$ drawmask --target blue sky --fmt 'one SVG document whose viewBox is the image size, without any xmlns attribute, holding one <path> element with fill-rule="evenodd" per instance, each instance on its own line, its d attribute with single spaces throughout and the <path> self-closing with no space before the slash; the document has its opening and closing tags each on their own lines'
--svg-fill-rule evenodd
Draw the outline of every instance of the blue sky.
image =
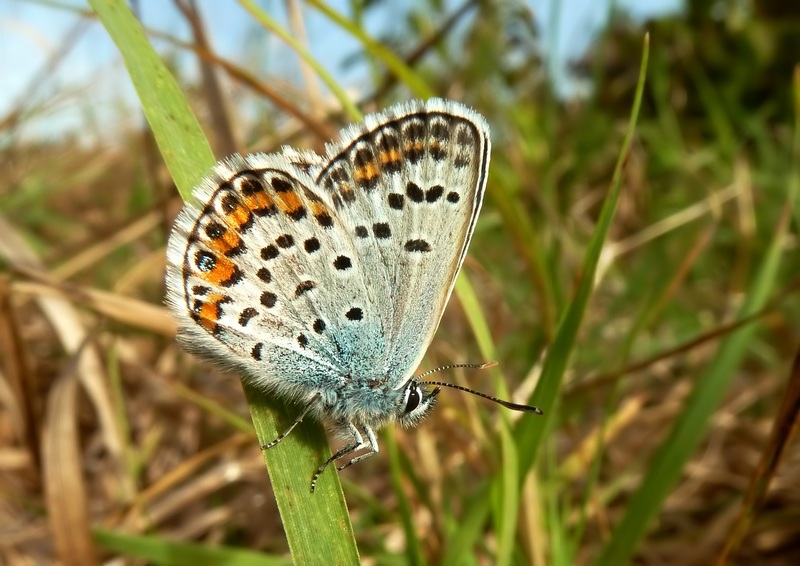
<svg viewBox="0 0 800 566">
<path fill-rule="evenodd" d="M 40 119 L 31 124 L 28 134 L 55 137 L 77 129 L 88 120 L 97 122 L 129 105 L 135 107 L 135 97 L 115 47 L 97 21 L 89 21 L 75 44 L 54 73 L 47 72 L 46 62 L 64 46 L 64 40 L 80 19 L 78 15 L 66 9 L 47 6 L 28 0 L 3 0 L 0 4 L 0 75 L 3 87 L 0 91 L 0 117 L 4 116 L 23 99 L 29 104 L 64 99 L 63 103 L 52 108 Z M 542 47 L 564 86 L 564 62 L 581 55 L 593 37 L 606 22 L 612 3 L 637 18 L 673 12 L 682 8 L 683 0 L 529 0 L 524 2 L 533 14 L 541 34 Z M 252 69 L 248 63 L 266 62 L 266 53 L 281 52 L 286 49 L 277 38 L 269 37 L 264 41 L 265 32 L 255 25 L 247 13 L 234 0 L 198 0 L 214 47 L 224 56 Z M 306 13 L 306 27 L 312 52 L 324 66 L 348 87 L 358 89 L 363 72 L 342 70 L 342 60 L 357 50 L 357 43 L 309 7 Z M 181 38 L 189 38 L 188 28 L 169 0 L 140 0 L 143 21 L 149 27 L 172 33 Z M 373 11 L 367 27 L 378 32 L 390 25 L 395 15 L 400 13 L 402 2 L 386 2 L 381 9 Z M 284 0 L 265 0 L 260 3 L 282 20 Z M 88 4 L 79 0 L 61 0 L 59 4 L 85 10 Z M 187 54 L 177 64 L 185 64 L 189 75 L 195 67 L 193 57 Z M 332 0 L 328 4 L 345 13 L 349 4 L 346 0 Z M 455 9 L 462 1 L 448 0 L 445 4 Z M 78 99 L 91 104 L 74 105 L 76 93 Z"/>
</svg>

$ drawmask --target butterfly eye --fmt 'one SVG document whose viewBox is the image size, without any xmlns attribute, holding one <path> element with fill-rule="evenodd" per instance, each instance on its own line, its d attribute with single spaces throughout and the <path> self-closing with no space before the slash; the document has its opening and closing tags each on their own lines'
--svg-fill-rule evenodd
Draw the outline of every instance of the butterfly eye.
<svg viewBox="0 0 800 566">
<path fill-rule="evenodd" d="M 420 405 L 422 398 L 421 393 L 419 387 L 415 385 L 411 385 L 406 391 L 406 402 L 405 413 L 408 414 L 412 412 Z"/>
</svg>

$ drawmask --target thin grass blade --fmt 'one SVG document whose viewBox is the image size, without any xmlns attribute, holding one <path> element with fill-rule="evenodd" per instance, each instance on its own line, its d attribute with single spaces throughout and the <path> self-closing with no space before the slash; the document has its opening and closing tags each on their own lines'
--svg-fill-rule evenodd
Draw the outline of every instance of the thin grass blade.
<svg viewBox="0 0 800 566">
<path fill-rule="evenodd" d="M 95 543 L 109 551 L 145 561 L 149 563 L 193 566 L 200 564 L 212 564 L 230 566 L 287 566 L 292 563 L 286 559 L 234 548 L 170 540 L 159 537 L 124 534 L 107 530 L 97 529 L 92 532 Z"/>
<path fill-rule="evenodd" d="M 355 24 L 336 11 L 327 4 L 318 0 L 307 0 L 310 4 L 360 41 L 370 56 L 382 62 L 393 73 L 418 97 L 424 99 L 430 98 L 434 93 L 421 77 L 411 69 L 389 49 L 371 37 Z"/>
<path fill-rule="evenodd" d="M 721 344 L 717 354 L 705 374 L 699 377 L 697 385 L 688 398 L 685 408 L 678 418 L 669 435 L 655 455 L 641 484 L 630 500 L 624 514 L 598 559 L 598 564 L 605 565 L 625 564 L 629 562 L 673 487 L 677 483 L 686 464 L 703 438 L 703 434 L 729 386 L 756 333 L 757 325 L 753 324 L 742 327 L 727 337 Z M 763 309 L 774 288 L 783 251 L 786 247 L 789 214 L 787 205 L 787 212 L 777 228 L 769 249 L 757 271 L 756 279 L 747 293 L 745 302 L 737 317 L 745 318 Z"/>
<path fill-rule="evenodd" d="M 578 332 L 594 286 L 594 280 L 601 252 L 615 213 L 620 194 L 624 167 L 632 142 L 643 93 L 649 53 L 649 36 L 646 35 L 637 86 L 627 131 L 613 175 L 610 192 L 606 198 L 595 230 L 586 252 L 582 266 L 582 275 L 573 300 L 558 326 L 557 332 L 544 363 L 540 380 L 530 402 L 544 411 L 544 421 L 529 419 L 521 420 L 515 432 L 516 441 L 520 449 L 520 462 L 521 478 L 525 475 L 535 461 L 542 442 L 555 417 L 554 407 L 563 382 L 563 376 L 576 341 Z"/>
<path fill-rule="evenodd" d="M 357 563 L 359 558 L 347 509 L 337 474 L 331 471 L 322 476 L 315 494 L 310 493 L 310 480 L 312 472 L 330 453 L 322 426 L 313 422 L 304 422 L 276 448 L 265 452 L 265 458 L 293 559 L 299 563 Z M 122 0 L 90 0 L 90 4 L 119 48 L 166 163 L 183 198 L 190 198 L 191 188 L 215 161 L 201 129 L 178 85 L 148 41 L 139 23 Z M 244 383 L 244 388 L 259 441 L 264 445 L 291 423 L 296 415 L 273 401 L 261 391 Z"/>
</svg>

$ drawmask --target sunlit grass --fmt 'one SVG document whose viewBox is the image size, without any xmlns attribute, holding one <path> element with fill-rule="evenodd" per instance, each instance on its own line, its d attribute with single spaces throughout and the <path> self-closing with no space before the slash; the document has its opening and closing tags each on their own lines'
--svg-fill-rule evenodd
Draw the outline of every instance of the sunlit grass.
<svg viewBox="0 0 800 566">
<path fill-rule="evenodd" d="M 322 97 L 343 112 L 323 119 L 307 110 L 301 87 L 287 95 L 284 79 L 256 69 L 247 77 L 207 55 L 205 64 L 228 70 L 224 92 L 239 102 L 279 92 L 283 97 L 265 112 L 269 123 L 302 124 L 281 130 L 240 123 L 246 131 L 264 130 L 268 152 L 284 143 L 320 149 L 320 137 L 374 108 L 428 93 L 459 99 L 488 116 L 494 147 L 486 202 L 458 288 L 424 365 L 499 360 L 493 371 L 448 374 L 447 380 L 543 407 L 545 417 L 510 414 L 472 398 L 444 393 L 435 413 L 415 431 L 386 431 L 380 455 L 340 474 L 326 472 L 314 497 L 306 493 L 308 476 L 328 447 L 319 427 L 268 455 L 273 497 L 257 443 L 271 439 L 296 414 L 265 411 L 255 392 L 247 392 L 258 438 L 248 433 L 250 416 L 237 380 L 179 353 L 162 303 L 163 242 L 178 203 L 159 158 L 183 197 L 214 160 L 206 140 L 217 124 L 202 119 L 207 92 L 184 77 L 175 83 L 131 22 L 122 20 L 122 2 L 92 0 L 111 35 L 117 37 L 161 154 L 140 151 L 134 124 L 128 150 L 13 145 L 0 202 L 0 355 L 10 411 L 0 415 L 13 447 L 6 462 L 14 462 L 0 488 L 16 495 L 5 518 L 32 527 L 14 548 L 36 562 L 127 555 L 153 561 L 249 563 L 258 556 L 331 559 L 327 544 L 381 563 L 501 563 L 566 564 L 713 561 L 722 548 L 775 417 L 797 340 L 794 292 L 797 170 L 794 117 L 781 110 L 785 92 L 776 92 L 759 106 L 737 94 L 742 88 L 738 72 L 727 82 L 715 59 L 676 66 L 679 45 L 710 57 L 702 36 L 679 21 L 676 44 L 663 27 L 653 36 L 643 104 L 633 137 L 628 139 L 643 33 L 606 36 L 597 43 L 618 48 L 593 64 L 599 89 L 580 104 L 555 98 L 526 35 L 506 37 L 510 22 L 526 30 L 527 18 L 474 5 L 453 29 L 434 7 L 422 5 L 404 19 L 402 41 L 380 42 L 363 18 L 315 1 L 294 15 L 327 19 L 360 42 L 375 78 L 355 97 L 294 40 L 290 45 L 326 82 Z M 790 496 L 798 457 L 789 449 L 767 508 L 754 511 L 750 543 L 738 546 L 751 563 L 791 548 L 792 524 L 800 524 Z M 267 38 L 282 25 L 271 19 L 257 34 Z M 42 538 L 56 540 L 53 546 L 24 544 Z M 39 437 L 47 443 L 42 474 Z M 49 423 L 80 424 L 79 429 L 55 428 Z M 713 530 L 714 536 L 698 544 L 697 535 Z M 296 40 L 292 25 L 279 31 Z M 740 57 L 730 65 L 756 64 Z"/>
</svg>

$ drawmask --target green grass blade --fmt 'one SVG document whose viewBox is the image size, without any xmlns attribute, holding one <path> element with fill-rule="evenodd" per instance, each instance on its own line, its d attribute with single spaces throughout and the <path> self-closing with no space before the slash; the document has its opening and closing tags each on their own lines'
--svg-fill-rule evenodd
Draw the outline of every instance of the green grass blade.
<svg viewBox="0 0 800 566">
<path fill-rule="evenodd" d="M 486 483 L 478 488 L 466 503 L 464 512 L 459 520 L 458 527 L 449 539 L 444 556 L 441 562 L 443 566 L 454 566 L 469 563 L 469 559 L 472 554 L 471 550 L 475 545 L 476 541 L 482 536 L 483 528 L 490 511 L 489 483 Z"/>
<path fill-rule="evenodd" d="M 500 480 L 493 485 L 502 487 L 497 500 L 498 506 L 495 510 L 495 521 L 497 525 L 497 553 L 495 557 L 495 564 L 502 565 L 511 565 L 516 545 L 515 536 L 517 530 L 519 511 L 520 491 L 522 482 L 519 476 L 518 452 L 511 433 L 508 418 L 504 416 L 499 420 L 503 423 L 499 429 L 501 445 L 502 465 L 501 469 L 498 473 Z"/>
<path fill-rule="evenodd" d="M 278 445 L 263 452 L 294 562 L 300 564 L 358 563 L 359 559 L 352 527 L 338 474 L 332 465 L 320 477 L 314 494 L 309 489 L 312 472 L 331 455 L 322 424 L 307 419 Z M 262 445 L 270 441 L 291 424 L 300 408 L 289 411 L 276 400 L 268 397 L 255 387 L 245 385 L 245 391 L 259 441 Z"/>
<path fill-rule="evenodd" d="M 337 475 L 332 468 L 321 477 L 315 495 L 309 489 L 311 474 L 330 453 L 324 431 L 320 424 L 308 421 L 302 424 L 278 446 L 264 453 L 292 556 L 299 563 L 355 563 L 359 560 L 349 516 Z M 89 0 L 91 5 L 121 52 L 163 156 L 181 194 L 187 199 L 193 186 L 215 161 L 200 127 L 177 84 L 147 40 L 139 23 L 122 0 Z M 259 440 L 262 444 L 268 442 L 293 421 L 299 409 L 291 411 L 270 399 L 260 390 L 245 383 L 244 387 Z"/>
<path fill-rule="evenodd" d="M 192 188 L 216 161 L 207 139 L 174 78 L 150 45 L 140 25 L 124 2 L 111 0 L 88 0 L 109 34 L 121 52 L 127 69 L 139 97 L 143 109 L 166 165 L 184 201 L 190 199 Z"/>
<path fill-rule="evenodd" d="M 586 252 L 582 266 L 582 276 L 573 300 L 558 326 L 557 332 L 544 363 L 539 383 L 531 399 L 531 404 L 538 406 L 544 411 L 544 422 L 538 419 L 521 419 L 514 434 L 520 449 L 520 477 L 524 477 L 535 461 L 543 439 L 555 416 L 554 408 L 562 383 L 565 370 L 576 341 L 581 322 L 592 292 L 599 257 L 614 216 L 619 198 L 624 167 L 631 144 L 643 94 L 649 51 L 649 37 L 645 36 L 639 77 L 626 135 L 612 179 L 611 190 L 605 201 L 595 230 Z"/>
<path fill-rule="evenodd" d="M 244 550 L 164 539 L 159 537 L 124 534 L 96 528 L 93 532 L 93 537 L 97 544 L 109 551 L 156 564 L 162 564 L 174 566 L 195 566 L 199 564 L 211 564 L 229 566 L 285 566 L 291 563 L 288 560 Z"/>
<path fill-rule="evenodd" d="M 415 566 L 425 564 L 421 541 L 417 535 L 414 523 L 414 516 L 412 505 L 404 492 L 401 477 L 401 457 L 393 429 L 388 428 L 383 435 L 387 453 L 391 463 L 390 468 L 392 484 L 398 500 L 399 513 L 406 539 L 406 549 L 405 554 L 409 565 Z"/>
<path fill-rule="evenodd" d="M 710 419 L 714 415 L 751 344 L 757 331 L 757 325 L 751 324 L 739 329 L 724 340 L 706 372 L 699 379 L 669 435 L 655 455 L 642 482 L 630 500 L 625 512 L 599 557 L 598 564 L 612 565 L 628 563 L 672 488 L 677 483 L 686 464 L 703 438 Z M 789 222 L 785 216 L 777 228 L 771 243 L 737 318 L 745 318 L 764 308 L 776 284 L 782 251 L 786 248 Z M 786 210 L 791 212 L 795 207 L 798 188 L 797 179 L 793 176 L 789 181 Z"/>
<path fill-rule="evenodd" d="M 326 70 L 294 36 L 283 28 L 264 10 L 260 8 L 251 0 L 239 0 L 240 4 L 262 25 L 276 34 L 292 48 L 317 74 L 329 88 L 352 120 L 357 121 L 361 120 L 361 113 L 348 97 L 346 93 Z"/>
<path fill-rule="evenodd" d="M 398 77 L 412 92 L 416 96 L 423 99 L 431 98 L 435 94 L 422 78 L 406 65 L 404 61 L 397 56 L 389 49 L 371 37 L 355 24 L 334 10 L 326 4 L 318 0 L 308 0 L 308 4 L 313 6 L 361 42 L 372 57 L 383 62 L 386 67 Z"/>
<path fill-rule="evenodd" d="M 711 417 L 715 412 L 748 349 L 757 329 L 756 325 L 747 325 L 728 337 L 721 345 L 707 372 L 701 377 L 686 403 L 685 407 L 669 435 L 656 454 L 648 468 L 647 474 L 628 504 L 626 511 L 600 556 L 598 564 L 616 565 L 628 563 L 670 491 L 678 480 L 685 465 L 702 439 Z M 738 316 L 743 317 L 749 316 L 764 307 L 774 286 L 782 252 L 786 244 L 786 229 L 784 225 L 779 230 L 760 268 L 756 279 Z"/>
<path fill-rule="evenodd" d="M 518 459 L 517 489 L 535 460 L 539 447 L 553 416 L 556 397 L 561 387 L 562 377 L 575 342 L 582 317 L 590 297 L 597 265 L 604 241 L 610 227 L 618 201 L 625 158 L 632 142 L 634 129 L 642 97 L 649 50 L 649 38 L 646 36 L 638 83 L 628 129 L 612 181 L 611 190 L 606 200 L 596 229 L 587 251 L 583 266 L 583 276 L 571 306 L 562 320 L 543 368 L 542 377 L 530 403 L 544 409 L 545 417 L 521 419 L 514 432 L 514 452 Z M 474 531 L 462 525 L 454 535 L 454 540 L 459 540 L 459 546 L 447 556 L 449 563 L 458 563 L 475 541 Z M 477 497 L 467 506 L 465 514 L 475 518 L 483 518 L 488 510 L 484 501 Z M 502 474 L 492 480 L 490 493 L 503 493 L 497 490 L 507 488 L 508 476 Z M 469 294 L 464 292 L 464 284 L 459 277 L 456 287 L 460 301 L 466 299 L 465 310 L 469 318 L 471 312 Z M 471 325 L 480 345 L 484 334 L 478 321 L 471 321 Z M 501 531 L 498 556 L 502 558 L 508 556 L 508 549 L 502 545 L 503 537 Z M 509 516 L 500 522 L 500 531 L 515 526 L 515 522 L 508 522 Z"/>
<path fill-rule="evenodd" d="M 494 487 L 500 490 L 497 494 L 495 515 L 498 523 L 498 550 L 495 559 L 495 564 L 509 564 L 513 555 L 514 537 L 516 530 L 520 483 L 518 475 L 518 456 L 516 446 L 510 433 L 509 422 L 505 413 L 500 421 L 500 444 L 502 463 L 499 473 L 500 480 Z M 468 278 L 462 274 L 456 282 L 456 292 L 466 315 L 483 357 L 487 361 L 496 359 L 496 350 L 487 321 L 482 311 L 480 303 Z M 492 371 L 499 397 L 508 397 L 502 374 L 496 367 Z"/>
</svg>

